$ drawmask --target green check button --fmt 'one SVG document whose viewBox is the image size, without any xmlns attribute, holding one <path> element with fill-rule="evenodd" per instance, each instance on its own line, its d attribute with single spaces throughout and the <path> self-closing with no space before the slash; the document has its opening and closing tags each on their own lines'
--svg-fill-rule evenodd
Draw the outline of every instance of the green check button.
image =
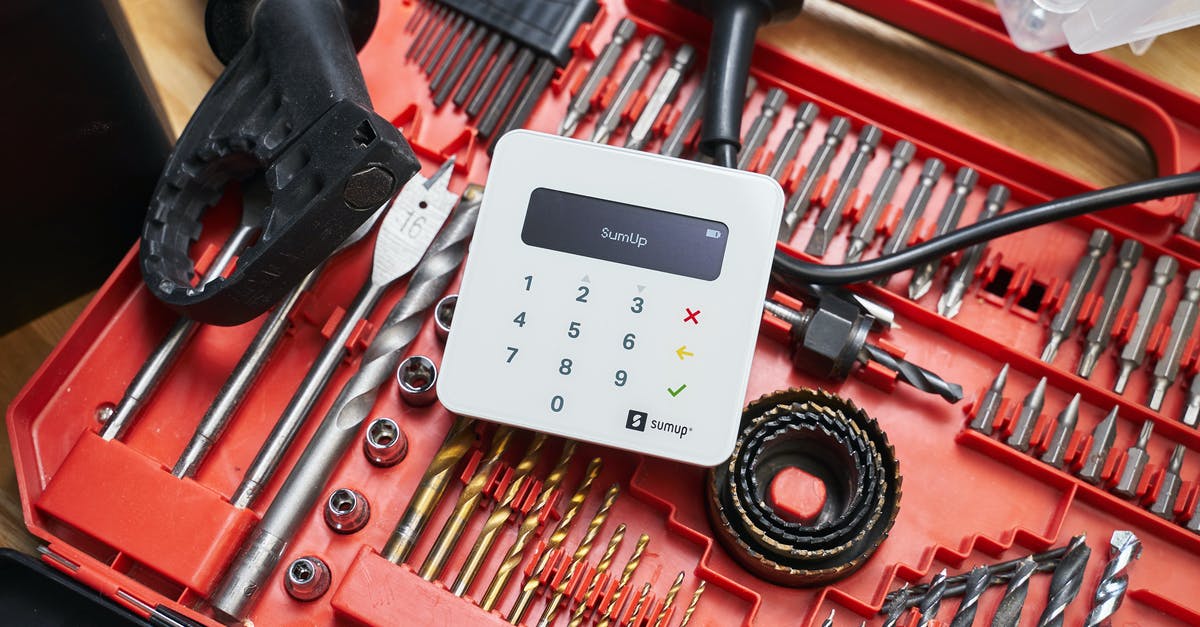
<svg viewBox="0 0 1200 627">
<path fill-rule="evenodd" d="M 672 397 L 676 397 L 683 391 L 687 388 L 687 384 L 681 384 L 678 388 L 674 389 L 668 388 L 667 391 Z"/>
</svg>

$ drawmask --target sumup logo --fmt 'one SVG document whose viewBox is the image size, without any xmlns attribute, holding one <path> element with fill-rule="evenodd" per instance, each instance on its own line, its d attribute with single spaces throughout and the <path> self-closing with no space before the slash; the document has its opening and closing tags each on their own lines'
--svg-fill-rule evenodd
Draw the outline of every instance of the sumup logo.
<svg viewBox="0 0 1200 627">
<path fill-rule="evenodd" d="M 639 431 L 645 431 L 648 415 L 644 412 L 633 410 L 629 410 L 627 417 L 626 426 L 627 429 Z"/>
</svg>

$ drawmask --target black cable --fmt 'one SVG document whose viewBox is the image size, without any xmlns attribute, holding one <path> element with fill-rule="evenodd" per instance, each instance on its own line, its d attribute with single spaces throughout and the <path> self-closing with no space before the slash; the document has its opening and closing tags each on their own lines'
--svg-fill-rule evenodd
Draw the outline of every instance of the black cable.
<svg viewBox="0 0 1200 627">
<path fill-rule="evenodd" d="M 912 268 L 922 263 L 935 260 L 972 245 L 1052 222 L 1107 209 L 1180 195 L 1200 192 L 1200 172 L 1190 172 L 1116 186 L 1049 201 L 977 223 L 887 256 L 852 264 L 827 265 L 803 261 L 776 249 L 772 274 L 780 282 L 789 286 L 799 284 L 840 285 L 863 282 Z"/>
</svg>

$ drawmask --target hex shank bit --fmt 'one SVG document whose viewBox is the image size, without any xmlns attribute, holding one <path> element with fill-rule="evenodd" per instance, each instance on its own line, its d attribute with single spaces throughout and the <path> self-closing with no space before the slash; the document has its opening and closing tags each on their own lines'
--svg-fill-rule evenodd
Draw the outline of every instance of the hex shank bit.
<svg viewBox="0 0 1200 627">
<path fill-rule="evenodd" d="M 1077 265 L 1068 285 L 1066 294 L 1059 310 L 1050 323 L 1050 337 L 1040 357 L 1041 361 L 1051 363 L 1054 359 L 1061 343 L 1073 331 L 1083 298 L 1091 289 L 1103 258 L 1112 246 L 1113 240 L 1111 233 L 1103 229 L 1096 229 L 1092 233 L 1087 245 L 1087 250 Z"/>
<path fill-rule="evenodd" d="M 1081 395 L 1076 393 L 1067 406 L 1057 417 L 1055 430 L 1052 434 L 1041 459 L 1045 463 L 1060 469 L 1064 467 L 1064 460 L 1070 440 L 1075 431 L 1081 399 Z"/>
<path fill-rule="evenodd" d="M 625 74 L 608 106 L 603 112 L 597 122 L 591 140 L 597 143 L 606 143 L 612 133 L 618 126 L 627 106 L 634 96 L 641 88 L 652 68 L 664 49 L 664 40 L 657 35 L 649 35 L 644 41 L 638 58 Z"/>
<path fill-rule="evenodd" d="M 589 112 L 592 100 L 603 81 L 611 73 L 627 44 L 636 32 L 636 25 L 628 18 L 622 18 L 614 29 L 610 41 L 604 46 L 586 75 L 578 90 L 571 100 L 564 118 L 559 126 L 558 134 L 568 136 L 573 135 L 580 120 Z"/>
<path fill-rule="evenodd" d="M 1116 263 L 1110 273 L 1102 293 L 1102 303 L 1094 324 L 1086 335 L 1084 347 L 1076 373 L 1083 378 L 1090 378 L 1100 355 L 1110 342 L 1112 328 L 1118 312 L 1122 306 L 1132 278 L 1133 271 L 1140 260 L 1143 250 L 1142 243 L 1132 239 L 1128 239 L 1123 242 L 1119 251 Z"/>
<path fill-rule="evenodd" d="M 951 621 L 950 627 L 971 627 L 976 616 L 980 599 L 989 586 L 990 582 L 990 573 L 987 566 L 981 565 L 975 567 L 967 573 L 962 601 Z"/>
<path fill-rule="evenodd" d="M 960 310 L 964 295 L 974 278 L 977 269 L 982 260 L 987 247 L 985 242 L 970 247 L 963 254 L 959 263 L 949 275 L 942 295 L 939 299 L 937 306 L 939 314 L 948 318 L 954 318 Z M 996 216 L 1008 202 L 1010 195 L 1009 189 L 1001 184 L 996 184 L 989 189 L 984 206 L 975 223 L 982 222 Z"/>
<path fill-rule="evenodd" d="M 1188 397 L 1181 416 L 1180 421 L 1189 427 L 1196 428 L 1200 420 L 1200 374 L 1192 377 L 1193 378 L 1188 390 Z"/>
<path fill-rule="evenodd" d="M 1194 240 L 1200 240 L 1200 195 L 1197 195 L 1194 201 L 1187 217 L 1184 223 L 1180 228 L 1179 235 L 1190 238 Z"/>
<path fill-rule="evenodd" d="M 969 428 L 986 435 L 992 434 L 996 415 L 1003 399 L 1003 394 L 1010 365 L 1006 363 L 1001 369 L 976 407 L 975 416 L 969 424 Z"/>
<path fill-rule="evenodd" d="M 851 231 L 844 262 L 849 263 L 857 262 L 876 235 L 878 224 L 884 210 L 892 200 L 903 174 L 915 155 L 916 147 L 908 140 L 900 140 L 894 145 L 890 158 L 889 164 L 882 173 L 859 220 Z"/>
<path fill-rule="evenodd" d="M 772 161 L 765 174 L 781 182 L 787 171 L 787 167 L 797 155 L 810 127 L 818 115 L 820 110 L 819 106 L 806 100 L 797 108 L 792 125 L 785 134 L 777 148 Z"/>
<path fill-rule="evenodd" d="M 649 97 L 645 106 L 630 131 L 624 147 L 637 150 L 642 149 L 650 138 L 653 128 L 666 106 L 675 100 L 686 75 L 696 57 L 694 47 L 684 43 L 676 52 L 670 65 L 664 73 Z"/>
<path fill-rule="evenodd" d="M 823 257 L 833 236 L 841 225 L 842 217 L 846 205 L 851 195 L 857 188 L 863 174 L 872 159 L 882 136 L 878 128 L 872 125 L 865 125 L 859 133 L 857 144 L 838 181 L 830 203 L 820 213 L 805 252 L 816 257 Z"/>
<path fill-rule="evenodd" d="M 1030 447 L 1030 440 L 1043 408 L 1048 381 L 1046 377 L 1042 377 L 1034 389 L 1025 398 L 1021 408 L 1013 424 L 1012 432 L 1005 442 L 1010 446 L 1022 452 L 1027 452 Z"/>
<path fill-rule="evenodd" d="M 931 158 L 925 161 L 919 180 L 910 193 L 895 229 L 884 245 L 880 256 L 889 256 L 907 247 L 913 231 L 917 222 L 921 217 L 929 202 L 933 189 L 944 172 L 945 167 L 942 161 L 936 158 Z M 876 285 L 885 286 L 889 281 L 892 275 L 886 275 L 875 280 Z"/>
<path fill-rule="evenodd" d="M 1147 448 L 1151 436 L 1153 432 L 1154 423 L 1148 420 L 1143 423 L 1138 437 L 1134 445 L 1127 449 L 1126 460 L 1116 484 L 1111 491 L 1128 499 L 1136 496 L 1137 489 L 1149 459 Z"/>
<path fill-rule="evenodd" d="M 1128 576 L 1127 571 L 1133 561 L 1141 557 L 1142 544 L 1132 531 L 1119 530 L 1113 533 L 1110 543 L 1110 560 L 1106 565 L 1097 586 L 1093 601 L 1093 608 L 1085 622 L 1085 627 L 1099 627 L 1110 624 L 1113 616 L 1121 605 L 1128 586 Z"/>
<path fill-rule="evenodd" d="M 1032 558 L 1026 558 L 1017 567 L 993 616 L 992 627 L 1018 627 L 1021 614 L 1028 591 L 1030 580 L 1037 568 L 1037 564 Z"/>
<path fill-rule="evenodd" d="M 1047 604 L 1037 622 L 1037 627 L 1063 627 L 1066 609 L 1079 593 L 1091 551 L 1086 544 L 1086 534 L 1073 537 L 1067 548 L 1067 551 L 1054 570 L 1050 583 Z"/>
<path fill-rule="evenodd" d="M 1170 327 L 1170 335 L 1153 371 L 1153 381 L 1147 402 L 1148 407 L 1156 411 L 1160 410 L 1168 389 L 1175 381 L 1179 372 L 1185 346 L 1192 336 L 1198 312 L 1200 312 L 1200 270 L 1194 270 L 1188 275 L 1182 296 L 1176 307 Z"/>
<path fill-rule="evenodd" d="M 935 236 L 945 235 L 957 228 L 968 198 L 978 181 L 978 173 L 972 168 L 964 166 L 958 170 L 950 193 L 945 202 L 936 222 Z M 910 299 L 917 300 L 923 297 L 931 288 L 933 279 L 941 265 L 942 260 L 938 259 L 923 264 L 914 269 L 908 291 Z"/>
<path fill-rule="evenodd" d="M 786 202 L 778 238 L 778 240 L 786 243 L 790 241 L 797 227 L 807 213 L 817 183 L 827 172 L 850 127 L 850 121 L 842 116 L 835 116 L 830 122 L 823 141 L 812 157 L 803 177 L 792 195 Z"/>
<path fill-rule="evenodd" d="M 1137 311 L 1137 319 L 1128 341 L 1121 351 L 1119 371 L 1113 389 L 1119 394 L 1123 394 L 1131 373 L 1142 365 L 1151 332 L 1159 317 L 1166 295 L 1167 287 L 1174 278 L 1178 269 L 1178 262 L 1168 255 L 1162 255 L 1156 262 L 1150 282 L 1145 289 Z"/>
<path fill-rule="evenodd" d="M 1115 440 L 1118 411 L 1118 407 L 1114 406 L 1109 413 L 1093 430 L 1091 444 L 1078 475 L 1083 480 L 1094 485 L 1099 484 L 1105 463 Z"/>
<path fill-rule="evenodd" d="M 1175 504 L 1182 485 L 1180 473 L 1186 449 L 1183 444 L 1176 444 L 1159 483 L 1158 493 L 1153 504 L 1149 507 L 1149 511 L 1153 514 L 1167 520 L 1173 520 Z"/>
<path fill-rule="evenodd" d="M 705 86 L 702 81 L 692 92 L 689 98 L 680 110 L 680 114 L 674 126 L 668 134 L 660 147 L 660 154 L 668 156 L 677 157 L 681 154 L 685 143 L 691 131 L 700 118 L 705 96 Z"/>
<path fill-rule="evenodd" d="M 747 169 L 759 148 L 763 145 L 767 137 L 773 128 L 780 112 L 787 102 L 786 92 L 779 88 L 771 88 L 767 92 L 761 106 L 759 114 L 752 120 L 743 139 L 741 148 L 737 162 L 737 169 Z"/>
</svg>

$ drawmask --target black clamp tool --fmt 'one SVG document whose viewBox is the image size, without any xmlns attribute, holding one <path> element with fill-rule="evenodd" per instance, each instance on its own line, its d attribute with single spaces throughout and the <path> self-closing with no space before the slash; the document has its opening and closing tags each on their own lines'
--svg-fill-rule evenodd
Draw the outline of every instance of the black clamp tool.
<svg viewBox="0 0 1200 627">
<path fill-rule="evenodd" d="M 400 131 L 374 111 L 354 52 L 372 32 L 378 13 L 378 0 L 212 0 L 207 7 L 206 24 L 210 45 L 227 66 L 195 112 L 168 161 L 149 205 L 140 252 L 144 280 L 155 296 L 184 315 L 204 323 L 230 325 L 244 323 L 267 311 L 393 196 L 420 167 Z M 271 198 L 258 240 L 243 250 L 231 276 L 199 284 L 187 248 L 200 234 L 202 213 L 221 197 L 227 184 L 262 174 Z"/>
</svg>

